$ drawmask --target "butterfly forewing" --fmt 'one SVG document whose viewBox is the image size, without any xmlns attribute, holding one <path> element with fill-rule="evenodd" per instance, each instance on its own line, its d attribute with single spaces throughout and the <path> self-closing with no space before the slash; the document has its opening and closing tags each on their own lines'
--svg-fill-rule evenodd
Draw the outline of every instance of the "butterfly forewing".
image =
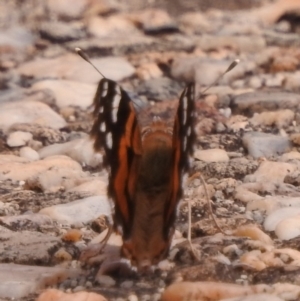
<svg viewBox="0 0 300 301">
<path fill-rule="evenodd" d="M 196 136 L 195 131 L 195 117 L 196 113 L 195 102 L 195 88 L 194 84 L 189 84 L 185 89 L 181 95 L 177 112 L 175 119 L 175 123 L 174 128 L 176 125 L 178 129 L 175 133 L 175 128 L 174 130 L 173 139 L 174 143 L 179 140 L 180 142 L 178 167 L 181 173 L 189 171 L 190 165 L 190 159 L 192 158 L 194 150 L 194 144 Z"/>
<path fill-rule="evenodd" d="M 169 228 L 174 221 L 176 213 L 176 208 L 179 201 L 182 196 L 182 182 L 184 174 L 187 173 L 190 167 L 190 163 L 193 153 L 194 144 L 196 136 L 194 128 L 196 111 L 195 110 L 195 87 L 193 83 L 188 85 L 181 94 L 177 111 L 175 118 L 173 132 L 173 163 L 172 188 L 172 195 L 170 201 L 167 205 L 166 210 L 166 223 L 165 228 Z"/>
<path fill-rule="evenodd" d="M 129 232 L 131 216 L 133 211 L 132 195 L 135 184 L 138 165 L 138 159 L 141 154 L 141 136 L 137 121 L 136 115 L 131 101 L 127 93 L 114 81 L 104 78 L 99 83 L 94 100 L 94 114 L 95 120 L 92 128 L 91 135 L 94 139 L 94 145 L 95 151 L 99 151 L 103 148 L 105 152 L 104 160 L 104 164 L 109 170 L 109 177 L 108 193 L 115 203 L 115 208 L 114 227 L 121 226 L 123 231 Z"/>
</svg>

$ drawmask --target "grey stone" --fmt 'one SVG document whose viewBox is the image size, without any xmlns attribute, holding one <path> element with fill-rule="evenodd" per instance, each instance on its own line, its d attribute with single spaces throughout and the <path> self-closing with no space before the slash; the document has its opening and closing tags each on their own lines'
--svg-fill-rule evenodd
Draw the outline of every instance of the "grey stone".
<svg viewBox="0 0 300 301">
<path fill-rule="evenodd" d="M 102 155 L 95 152 L 93 146 L 93 141 L 87 137 L 76 139 L 63 143 L 49 145 L 39 150 L 39 155 L 41 159 L 48 157 L 58 155 L 65 155 L 70 157 L 75 160 L 81 164 L 95 167 L 102 163 Z"/>
<path fill-rule="evenodd" d="M 60 43 L 74 40 L 79 39 L 85 37 L 86 33 L 84 31 L 82 24 L 69 22 L 67 23 L 59 21 L 54 21 L 56 22 L 46 22 L 42 23 L 42 24 L 39 31 L 42 38 L 50 40 L 52 42 L 60 42 Z"/>
<path fill-rule="evenodd" d="M 33 44 L 34 41 L 36 37 L 33 36 L 32 33 L 23 27 L 19 26 L 14 26 L 16 27 L 12 27 L 5 31 L 1 31 L 0 34 L 0 46 L 5 45 L 6 45 L 18 48 L 23 48 Z"/>
<path fill-rule="evenodd" d="M 34 214 L 36 213 L 32 214 L 26 214 L 20 215 L 6 216 L 0 217 L 0 222 L 10 228 L 15 229 L 21 229 L 40 230 L 43 226 L 48 227 L 53 227 L 53 222 L 48 216 L 40 214 Z"/>
<path fill-rule="evenodd" d="M 85 109 L 91 105 L 97 88 L 95 84 L 81 83 L 81 82 L 66 80 L 56 80 L 42 80 L 37 82 L 33 84 L 30 90 L 33 92 L 37 92 L 50 93 L 54 97 L 55 103 L 59 108 L 70 106 L 77 106 Z"/>
<path fill-rule="evenodd" d="M 266 42 L 264 37 L 257 35 L 247 36 L 239 35 L 233 36 L 235 35 L 221 35 L 217 36 L 213 35 L 204 35 L 197 39 L 197 43 L 200 48 L 205 51 L 226 47 L 230 47 L 238 50 L 242 52 L 252 52 L 256 53 L 258 51 L 262 51 L 266 46 Z"/>
<path fill-rule="evenodd" d="M 255 158 L 264 157 L 268 157 L 274 155 L 278 155 L 288 151 L 291 147 L 291 143 L 288 137 L 286 137 L 258 132 L 249 132 L 244 135 L 242 140 L 244 146 L 247 150 L 249 154 Z"/>
<path fill-rule="evenodd" d="M 111 216 L 111 208 L 107 198 L 104 194 L 101 196 L 95 196 L 82 199 L 71 202 L 70 203 L 57 205 L 41 209 L 39 213 L 47 215 L 53 219 L 64 223 L 71 224 L 84 223 L 89 222 L 95 219 L 101 215 Z"/>
<path fill-rule="evenodd" d="M 273 45 L 285 47 L 299 46 L 300 44 L 300 38 L 299 34 L 295 33 L 286 33 L 278 32 L 270 30 L 266 30 L 264 33 L 264 36 L 268 45 Z"/>
<path fill-rule="evenodd" d="M 11 126 L 16 123 L 34 123 L 39 124 L 44 126 L 48 126 L 55 129 L 59 129 L 67 125 L 64 119 L 48 106 L 42 102 L 32 101 L 29 99 L 20 101 L 4 103 L 0 104 L 0 129 L 7 130 Z"/>
<path fill-rule="evenodd" d="M 266 92 L 260 91 L 262 92 L 251 92 L 238 95 L 234 97 L 232 102 L 233 110 L 234 114 L 246 113 L 250 115 L 261 112 L 266 111 L 270 111 L 280 109 L 290 109 L 294 110 L 298 108 L 300 104 L 300 95 L 295 93 L 279 92 Z"/>
<path fill-rule="evenodd" d="M 115 56 L 128 54 L 128 52 L 133 53 L 139 53 L 143 51 L 154 49 L 155 44 L 153 38 L 141 35 L 134 35 L 130 36 L 122 34 L 118 36 L 103 38 L 93 38 L 83 39 L 78 41 L 74 41 L 66 43 L 66 47 L 71 51 L 73 51 L 75 47 L 79 47 L 90 55 L 92 56 L 111 55 Z"/>
<path fill-rule="evenodd" d="M 14 232 L 7 229 L 3 227 L 0 227 L 0 242 L 1 240 L 0 249 L 0 262 L 10 262 L 26 264 L 46 264 L 51 261 L 51 257 L 48 251 L 56 247 L 60 244 L 60 239 L 56 237 L 37 232 L 23 231 Z"/>
</svg>

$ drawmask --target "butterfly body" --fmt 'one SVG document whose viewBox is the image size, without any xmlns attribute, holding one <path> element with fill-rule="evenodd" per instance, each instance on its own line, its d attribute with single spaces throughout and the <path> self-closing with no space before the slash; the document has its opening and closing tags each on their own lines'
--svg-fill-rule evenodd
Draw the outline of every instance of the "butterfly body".
<svg viewBox="0 0 300 301">
<path fill-rule="evenodd" d="M 182 195 L 182 178 L 184 173 L 188 171 L 189 165 L 189 156 L 192 155 L 195 135 L 193 125 L 195 116 L 194 87 L 191 83 L 181 95 L 173 129 L 168 127 L 165 123 L 158 118 L 154 118 L 153 123 L 142 131 L 139 126 L 134 108 L 128 94 L 113 81 L 106 79 L 101 79 L 94 101 L 94 112 L 95 120 L 91 134 L 95 140 L 94 147 L 97 152 L 103 148 L 105 153 L 105 159 L 104 163 L 109 172 L 108 194 L 115 206 L 114 213 L 114 229 L 122 235 L 123 243 L 121 254 L 140 270 L 148 269 L 151 265 L 156 264 L 167 256 L 174 231 L 174 226 L 177 205 Z"/>
<path fill-rule="evenodd" d="M 124 241 L 123 252 L 126 257 L 131 259 L 140 269 L 156 264 L 159 260 L 169 248 L 169 236 L 168 229 L 164 229 L 164 219 L 165 209 L 171 196 L 172 186 L 173 159 L 172 136 L 163 129 L 157 129 L 155 123 L 150 126 L 150 131 L 143 138 L 142 147 L 143 151 L 140 159 L 139 170 L 137 170 L 138 176 L 135 189 L 134 200 L 135 205 L 133 215 L 132 227 L 129 238 Z"/>
</svg>

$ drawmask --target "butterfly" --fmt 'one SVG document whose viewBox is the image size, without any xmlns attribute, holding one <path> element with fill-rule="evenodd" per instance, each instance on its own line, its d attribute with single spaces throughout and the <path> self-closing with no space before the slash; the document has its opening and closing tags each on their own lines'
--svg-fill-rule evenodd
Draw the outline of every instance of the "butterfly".
<svg viewBox="0 0 300 301">
<path fill-rule="evenodd" d="M 121 256 L 130 260 L 131 264 L 141 271 L 146 270 L 167 257 L 174 232 L 174 227 L 178 205 L 183 195 L 183 179 L 190 169 L 195 137 L 194 125 L 196 116 L 195 103 L 195 86 L 192 82 L 186 86 L 180 97 L 173 127 L 169 127 L 165 122 L 158 117 L 154 117 L 152 123 L 147 127 L 141 130 L 133 103 L 127 92 L 114 81 L 103 77 L 99 83 L 93 102 L 94 106 L 94 121 L 91 132 L 91 136 L 94 140 L 94 148 L 97 153 L 104 149 L 104 166 L 108 171 L 109 176 L 108 187 L 108 196 L 114 202 L 113 230 L 121 234 L 123 241 Z"/>
</svg>

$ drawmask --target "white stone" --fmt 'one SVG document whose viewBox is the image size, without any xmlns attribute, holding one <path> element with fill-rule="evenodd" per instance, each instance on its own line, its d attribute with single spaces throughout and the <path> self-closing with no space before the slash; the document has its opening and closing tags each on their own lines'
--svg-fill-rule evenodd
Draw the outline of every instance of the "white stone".
<svg viewBox="0 0 300 301">
<path fill-rule="evenodd" d="M 9 179 L 15 181 L 25 181 L 30 178 L 36 176 L 41 173 L 53 168 L 66 169 L 73 170 L 77 170 L 81 171 L 82 169 L 79 163 L 66 156 L 52 156 L 41 160 L 27 163 L 15 162 L 5 162 L 0 165 L 0 180 L 4 180 Z M 0 163 L 1 161 L 1 155 L 0 157 Z"/>
<path fill-rule="evenodd" d="M 101 295 L 93 292 L 82 291 L 78 291 L 80 288 L 80 290 L 85 288 L 82 286 L 76 286 L 78 287 L 74 288 L 72 294 L 70 288 L 66 290 L 66 292 L 61 291 L 63 290 L 53 289 L 48 289 L 42 292 L 36 300 L 37 301 L 90 301 L 109 301 Z"/>
<path fill-rule="evenodd" d="M 0 154 L 0 166 L 1 164 L 10 163 L 27 163 L 31 161 L 29 160 L 15 155 L 5 154 Z"/>
<path fill-rule="evenodd" d="M 285 176 L 292 172 L 296 170 L 297 167 L 294 165 L 289 163 L 281 162 L 263 161 L 255 172 L 254 174 L 248 175 L 245 177 L 244 182 L 275 182 L 273 183 L 283 182 Z"/>
<path fill-rule="evenodd" d="M 28 132 L 17 131 L 15 132 L 10 133 L 7 139 L 7 145 L 11 147 L 17 147 L 26 145 L 31 139 L 32 141 L 32 134 Z"/>
<path fill-rule="evenodd" d="M 69 277 L 75 276 L 79 274 L 79 271 L 58 267 L 35 266 L 14 264 L 0 263 L 0 298 L 7 298 L 11 300 L 17 299 L 18 300 L 30 294 L 33 294 L 40 290 L 44 289 L 48 285 L 57 285 L 58 280 L 62 281 Z"/>
<path fill-rule="evenodd" d="M 131 293 L 128 297 L 128 301 L 139 301 L 138 297 L 136 295 L 132 294 Z"/>
<path fill-rule="evenodd" d="M 50 156 L 59 155 L 65 155 L 70 157 L 80 163 L 84 165 L 92 166 L 93 167 L 97 166 L 101 163 L 103 158 L 101 154 L 95 152 L 93 146 L 93 140 L 88 137 L 73 140 L 65 143 L 49 145 L 39 150 L 39 154 L 41 158 L 45 158 Z"/>
<path fill-rule="evenodd" d="M 247 210 L 257 210 L 266 211 L 267 215 L 274 211 L 280 208 L 289 207 L 300 207 L 300 197 L 292 197 L 274 196 L 270 196 L 264 198 L 252 201 L 247 204 Z"/>
<path fill-rule="evenodd" d="M 249 120 L 251 124 L 255 125 L 256 126 L 260 125 L 269 126 L 275 125 L 279 128 L 285 127 L 289 125 L 290 125 L 294 118 L 295 114 L 292 110 L 286 109 L 287 110 L 283 110 L 273 111 L 263 112 L 259 114 L 256 114 Z"/>
<path fill-rule="evenodd" d="M 195 151 L 194 158 L 205 162 L 225 162 L 229 161 L 229 157 L 226 151 L 221 149 L 209 149 L 205 150 L 199 150 Z"/>
<path fill-rule="evenodd" d="M 20 157 L 25 158 L 31 161 L 36 161 L 40 159 L 40 158 L 39 154 L 35 150 L 30 147 L 22 147 L 20 150 L 19 155 L 20 153 Z"/>
<path fill-rule="evenodd" d="M 107 197 L 103 195 L 104 196 L 94 196 L 78 200 L 64 204 L 61 204 L 41 209 L 39 213 L 47 215 L 53 219 L 65 223 L 69 224 L 86 223 L 91 221 L 95 219 L 101 215 L 111 216 L 111 207 Z"/>
<path fill-rule="evenodd" d="M 219 300 L 221 301 L 285 301 L 285 299 L 283 299 L 277 296 L 275 296 L 271 294 L 255 294 L 251 295 L 242 297 L 241 296 L 232 298 L 224 299 Z"/>
<path fill-rule="evenodd" d="M 45 3 L 48 9 L 52 14 L 56 14 L 60 16 L 60 17 L 71 18 L 80 18 L 82 14 L 87 7 L 89 2 L 86 0 L 66 0 L 62 1 L 58 0 L 46 0 Z"/>
<path fill-rule="evenodd" d="M 16 225 L 17 223 L 20 227 L 23 223 L 27 223 L 29 222 L 38 226 L 45 225 L 51 225 L 54 223 L 53 222 L 48 216 L 40 214 L 22 214 L 24 215 L 20 215 L 6 216 L 0 217 L 0 221 L 4 224 L 8 226 Z"/>
<path fill-rule="evenodd" d="M 50 90 L 55 99 L 55 104 L 60 108 L 71 106 L 76 106 L 81 108 L 85 108 L 89 107 L 92 103 L 94 95 L 96 91 L 96 85 L 92 84 L 77 82 L 78 81 L 65 80 L 62 79 L 58 80 L 45 80 L 39 81 L 33 84 L 30 90 L 34 92 L 41 91 L 46 91 L 48 94 Z"/>
<path fill-rule="evenodd" d="M 272 212 L 271 214 L 266 217 L 264 224 L 264 229 L 267 231 L 274 231 L 279 223 L 285 219 L 289 218 L 294 217 L 300 214 L 300 207 L 289 207 L 287 208 L 281 208 Z"/>
<path fill-rule="evenodd" d="M 280 160 L 284 162 L 291 160 L 300 160 L 300 153 L 296 151 L 292 151 L 287 153 L 286 153 L 281 156 Z"/>
<path fill-rule="evenodd" d="M 105 275 L 98 275 L 100 276 L 96 277 L 95 281 L 101 285 L 101 286 L 110 287 L 114 286 L 116 283 L 116 282 L 112 277 Z"/>
<path fill-rule="evenodd" d="M 91 194 L 92 195 L 103 195 L 107 193 L 107 181 L 93 178 L 83 183 L 68 190 L 70 192 L 79 192 L 77 193 L 87 192 Z"/>
<path fill-rule="evenodd" d="M 41 172 L 31 177 L 26 180 L 26 186 L 30 189 L 35 190 L 39 190 L 49 192 L 56 192 L 62 189 L 67 190 L 72 188 L 86 181 L 86 175 L 83 171 L 76 169 L 65 168 L 58 166 L 56 166 L 49 169 Z"/>
<path fill-rule="evenodd" d="M 17 70 L 18 73 L 27 76 L 31 76 L 42 79 L 46 78 L 70 80 L 86 83 L 90 83 L 94 84 L 99 82 L 100 77 L 99 73 L 86 62 L 77 55 L 72 53 L 68 53 L 61 56 L 53 58 L 44 58 L 38 57 L 31 61 L 22 64 Z M 103 58 L 97 58 L 93 59 L 93 63 L 99 70 L 103 72 L 106 77 L 112 80 L 119 81 L 134 74 L 135 68 L 125 59 L 121 57 L 105 57 Z"/>
<path fill-rule="evenodd" d="M 27 100 L 25 99 L 21 101 L 8 102 L 4 103 L 0 103 L 0 129 L 5 131 L 11 126 L 16 123 L 36 123 L 40 125 L 47 126 L 55 129 L 59 129 L 67 125 L 66 124 L 65 120 L 48 106 L 45 104 L 37 101 Z"/>
<path fill-rule="evenodd" d="M 275 233 L 279 239 L 286 240 L 292 239 L 296 237 L 300 236 L 300 214 L 298 214 L 298 215 L 284 219 L 280 222 L 277 225 L 275 229 Z"/>
<path fill-rule="evenodd" d="M 139 31 L 129 19 L 120 15 L 113 15 L 103 18 L 98 16 L 89 18 L 87 28 L 90 34 L 100 39 L 108 37 L 110 38 L 114 36 L 127 35 L 134 35 L 139 34 Z"/>
</svg>

